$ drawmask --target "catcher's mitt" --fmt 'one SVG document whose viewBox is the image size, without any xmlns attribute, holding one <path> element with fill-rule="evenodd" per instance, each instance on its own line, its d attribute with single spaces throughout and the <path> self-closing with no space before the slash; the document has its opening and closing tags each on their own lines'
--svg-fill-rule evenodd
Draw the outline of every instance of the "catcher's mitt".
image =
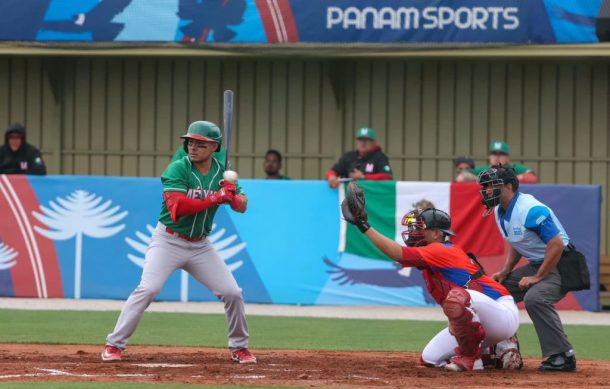
<svg viewBox="0 0 610 389">
<path fill-rule="evenodd" d="M 365 198 L 364 193 L 360 187 L 354 183 L 350 183 L 345 197 L 341 204 L 342 213 L 345 220 L 359 228 L 362 233 L 366 232 L 371 226 L 367 223 L 368 217 L 365 207 Z"/>
</svg>

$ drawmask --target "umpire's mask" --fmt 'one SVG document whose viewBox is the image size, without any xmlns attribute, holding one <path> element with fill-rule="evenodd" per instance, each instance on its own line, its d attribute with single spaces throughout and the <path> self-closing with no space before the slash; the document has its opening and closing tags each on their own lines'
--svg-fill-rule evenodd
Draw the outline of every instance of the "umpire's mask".
<svg viewBox="0 0 610 389">
<path fill-rule="evenodd" d="M 515 193 L 518 189 L 519 184 L 514 171 L 512 168 L 507 168 L 500 165 L 494 165 L 480 173 L 477 180 L 482 189 L 480 191 L 482 199 L 482 203 L 489 211 L 500 203 L 500 198 L 503 186 L 506 184 L 511 184 Z"/>
</svg>

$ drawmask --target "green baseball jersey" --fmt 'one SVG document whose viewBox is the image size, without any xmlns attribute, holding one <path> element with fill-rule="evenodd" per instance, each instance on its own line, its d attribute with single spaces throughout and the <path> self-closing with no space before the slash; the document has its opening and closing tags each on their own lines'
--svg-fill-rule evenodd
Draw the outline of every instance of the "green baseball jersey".
<svg viewBox="0 0 610 389">
<path fill-rule="evenodd" d="M 505 166 L 506 167 L 511 168 L 515 170 L 515 174 L 518 175 L 529 172 L 533 171 L 528 167 L 524 165 L 518 164 L 510 164 Z M 490 165 L 483 165 L 485 166 L 480 166 L 474 169 L 469 169 L 468 171 L 473 174 L 478 176 L 480 173 L 490 167 L 492 166 Z"/>
<path fill-rule="evenodd" d="M 224 166 L 213 156 L 211 167 L 207 175 L 203 175 L 191 162 L 188 155 L 169 164 L 161 177 L 164 192 L 180 192 L 185 193 L 188 198 L 195 199 L 201 199 L 216 192 L 221 188 L 220 182 L 223 178 Z M 209 235 L 218 206 L 214 206 L 193 215 L 182 216 L 174 223 L 167 208 L 165 201 L 163 201 L 160 214 L 159 221 L 176 232 L 191 237 L 199 237 L 203 235 Z M 238 194 L 244 194 L 240 186 L 236 184 Z"/>
</svg>

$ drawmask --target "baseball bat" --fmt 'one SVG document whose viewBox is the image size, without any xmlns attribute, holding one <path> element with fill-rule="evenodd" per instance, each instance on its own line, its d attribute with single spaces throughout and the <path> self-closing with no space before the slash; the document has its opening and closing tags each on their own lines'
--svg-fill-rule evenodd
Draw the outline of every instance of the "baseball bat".
<svg viewBox="0 0 610 389">
<path fill-rule="evenodd" d="M 230 155 L 231 139 L 233 123 L 234 92 L 231 90 L 224 90 L 223 109 L 223 122 L 225 141 L 225 170 L 230 170 Z"/>
<path fill-rule="evenodd" d="M 231 138 L 233 130 L 234 95 L 233 90 L 225 90 L 223 97 L 223 122 L 225 142 L 225 170 L 223 174 L 224 179 L 230 182 L 235 182 L 238 177 L 235 171 L 231 170 L 230 159 Z"/>
</svg>

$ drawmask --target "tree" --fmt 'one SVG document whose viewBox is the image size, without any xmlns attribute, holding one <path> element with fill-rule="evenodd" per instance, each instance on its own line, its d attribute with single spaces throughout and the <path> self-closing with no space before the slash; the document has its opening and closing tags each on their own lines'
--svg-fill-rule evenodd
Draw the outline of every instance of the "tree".
<svg viewBox="0 0 610 389">
<path fill-rule="evenodd" d="M 48 231 L 35 225 L 35 230 L 41 235 L 54 240 L 65 240 L 76 238 L 75 251 L 74 298 L 79 299 L 81 295 L 82 240 L 84 236 L 100 239 L 112 236 L 124 229 L 124 224 L 112 226 L 128 215 L 127 211 L 119 212 L 120 206 L 111 207 L 112 203 L 111 199 L 100 205 L 102 198 L 83 190 L 77 190 L 66 198 L 56 198 L 57 203 L 49 201 L 50 208 L 41 205 L 42 213 L 32 212 L 37 219 L 48 226 Z"/>
</svg>

